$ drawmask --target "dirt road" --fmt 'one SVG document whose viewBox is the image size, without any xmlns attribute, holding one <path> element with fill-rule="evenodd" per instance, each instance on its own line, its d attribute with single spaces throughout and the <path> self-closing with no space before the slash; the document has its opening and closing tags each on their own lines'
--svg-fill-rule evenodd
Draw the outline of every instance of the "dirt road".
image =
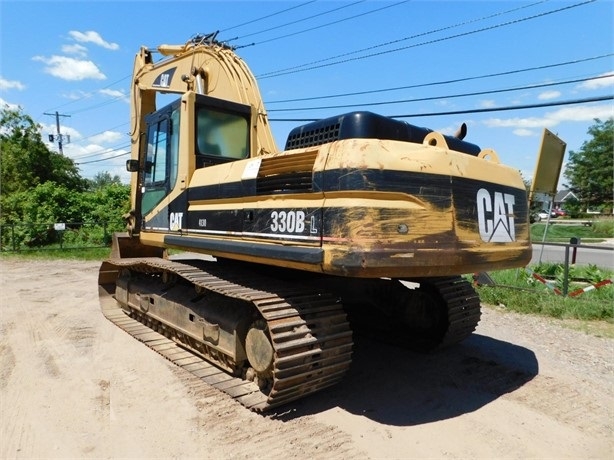
<svg viewBox="0 0 614 460">
<path fill-rule="evenodd" d="M 340 385 L 285 408 L 285 413 L 263 416 L 251 412 L 158 355 L 106 320 L 99 311 L 96 285 L 98 264 L 90 262 L 1 260 L 0 264 L 0 457 L 5 458 L 112 458 L 116 457 L 321 459 L 338 458 L 612 458 L 614 453 L 613 420 L 613 342 L 564 328 L 554 321 L 516 315 L 486 307 L 477 334 L 452 349 L 428 355 L 415 354 L 357 337 L 352 370 Z"/>
</svg>

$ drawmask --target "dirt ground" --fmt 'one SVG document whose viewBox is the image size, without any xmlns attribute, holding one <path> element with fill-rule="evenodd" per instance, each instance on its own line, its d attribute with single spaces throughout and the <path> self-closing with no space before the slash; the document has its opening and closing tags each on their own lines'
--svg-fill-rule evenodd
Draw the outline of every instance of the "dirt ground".
<svg viewBox="0 0 614 460">
<path fill-rule="evenodd" d="M 7 259 L 0 261 L 0 457 L 5 458 L 264 458 L 268 459 L 493 458 L 614 458 L 613 420 L 613 341 L 562 327 L 559 322 L 485 308 L 477 333 L 457 347 L 427 355 L 415 354 L 356 336 L 352 368 L 341 384 L 284 408 L 283 412 L 264 416 L 255 414 L 146 347 L 106 320 L 99 310 L 96 286 L 98 263 L 65 261 L 22 261 Z"/>
</svg>

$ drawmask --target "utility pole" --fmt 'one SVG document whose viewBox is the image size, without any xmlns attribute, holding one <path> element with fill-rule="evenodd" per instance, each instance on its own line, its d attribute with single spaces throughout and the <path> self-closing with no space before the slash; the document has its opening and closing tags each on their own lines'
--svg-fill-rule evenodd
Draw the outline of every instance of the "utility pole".
<svg viewBox="0 0 614 460">
<path fill-rule="evenodd" d="M 52 134 L 49 135 L 49 141 L 53 143 L 55 139 L 57 139 L 59 151 L 60 154 L 63 154 L 63 135 L 61 134 L 59 118 L 60 116 L 65 117 L 70 117 L 70 115 L 60 114 L 56 111 L 55 113 L 44 113 L 44 115 L 55 116 L 57 133 L 54 140 L 54 135 Z M 67 141 L 66 143 L 70 143 L 70 135 L 66 135 Z"/>
</svg>

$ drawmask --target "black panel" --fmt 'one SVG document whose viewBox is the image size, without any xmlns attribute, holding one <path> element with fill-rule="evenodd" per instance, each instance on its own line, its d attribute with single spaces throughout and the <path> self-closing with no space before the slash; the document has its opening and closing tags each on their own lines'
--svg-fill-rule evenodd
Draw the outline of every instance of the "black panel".
<svg viewBox="0 0 614 460">
<path fill-rule="evenodd" d="M 323 250 L 320 248 L 310 248 L 286 246 L 276 246 L 269 244 L 263 244 L 248 242 L 221 240 L 211 238 L 193 237 L 168 235 L 163 239 L 166 244 L 178 246 L 184 248 L 191 248 L 205 251 L 241 254 L 249 256 L 291 261 L 303 263 L 320 264 L 323 260 Z"/>
<path fill-rule="evenodd" d="M 432 132 L 431 129 L 415 126 L 403 121 L 394 119 L 366 111 L 357 111 L 321 120 L 297 127 L 290 132 L 284 150 L 289 150 L 325 144 L 337 140 L 357 138 L 396 140 L 421 144 L 428 133 Z M 479 146 L 461 140 L 452 136 L 444 136 L 450 149 L 476 156 L 482 151 Z"/>
<path fill-rule="evenodd" d="M 196 229 L 213 231 L 236 232 L 241 233 L 243 229 L 244 211 L 240 210 L 224 210 L 202 211 L 189 211 L 187 220 L 188 231 Z"/>
</svg>

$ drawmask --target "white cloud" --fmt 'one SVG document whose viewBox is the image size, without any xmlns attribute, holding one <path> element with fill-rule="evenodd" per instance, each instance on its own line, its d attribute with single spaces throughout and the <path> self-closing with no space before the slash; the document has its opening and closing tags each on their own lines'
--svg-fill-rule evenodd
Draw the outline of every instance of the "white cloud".
<svg viewBox="0 0 614 460">
<path fill-rule="evenodd" d="M 0 78 L 0 90 L 5 90 L 14 89 L 21 90 L 25 89 L 25 85 L 18 81 L 12 80 L 7 80 L 1 77 Z"/>
<path fill-rule="evenodd" d="M 0 108 L 6 108 L 10 110 L 17 110 L 21 107 L 17 104 L 14 104 L 7 101 L 1 98 L 0 99 Z"/>
<path fill-rule="evenodd" d="M 480 100 L 479 107 L 482 108 L 493 108 L 497 106 L 495 101 L 493 100 L 482 100 L 481 102 Z"/>
<path fill-rule="evenodd" d="M 545 115 L 558 123 L 560 122 L 573 121 L 591 121 L 597 118 L 602 119 L 606 119 L 614 116 L 614 107 L 610 104 L 602 104 L 604 105 L 582 106 L 570 107 L 562 108 L 554 112 Z"/>
<path fill-rule="evenodd" d="M 112 175 L 118 174 L 124 183 L 129 183 L 131 176 L 126 170 L 125 163 L 129 156 L 130 148 L 122 149 L 106 148 L 96 143 L 92 143 L 84 146 L 78 144 L 74 145 L 70 144 L 64 149 L 64 153 L 71 157 L 76 162 L 82 173 L 82 177 L 93 178 L 97 172 L 107 171 Z M 104 161 L 89 163 L 89 162 L 103 159 Z"/>
<path fill-rule="evenodd" d="M 92 61 L 81 60 L 63 56 L 54 55 L 49 58 L 41 56 L 36 56 L 32 58 L 35 61 L 43 62 L 46 66 L 44 70 L 46 73 L 65 80 L 74 81 L 89 79 L 103 80 L 107 78 Z"/>
<path fill-rule="evenodd" d="M 514 129 L 513 132 L 514 134 L 520 137 L 527 137 L 534 136 L 535 134 L 535 132 L 525 128 Z"/>
<path fill-rule="evenodd" d="M 561 93 L 558 91 L 546 91 L 538 95 L 538 99 L 541 100 L 548 100 L 557 98 L 561 96 Z"/>
<path fill-rule="evenodd" d="M 80 32 L 78 31 L 70 31 L 69 34 L 72 38 L 78 42 L 83 43 L 92 43 L 107 49 L 111 50 L 115 50 L 119 49 L 119 45 L 116 43 L 110 43 L 104 40 L 97 32 L 93 31 Z"/>
<path fill-rule="evenodd" d="M 506 119 L 500 118 L 491 118 L 483 122 L 487 127 L 517 128 L 514 132 L 518 135 L 524 135 L 527 130 L 535 128 L 550 128 L 564 122 L 577 122 L 590 121 L 596 118 L 605 119 L 614 116 L 614 107 L 609 104 L 603 104 L 599 105 L 582 105 L 567 107 L 551 112 L 547 113 L 542 117 L 516 118 L 510 118 Z"/>
<path fill-rule="evenodd" d="M 92 94 L 88 92 L 80 90 L 76 90 L 68 93 L 64 93 L 63 96 L 64 97 L 71 100 L 78 100 L 90 98 Z"/>
<path fill-rule="evenodd" d="M 610 73 L 605 73 L 599 76 L 604 78 L 592 79 L 584 82 L 577 87 L 578 89 L 587 90 L 591 90 L 614 86 L 614 74 Z"/>
<path fill-rule="evenodd" d="M 81 57 L 85 57 L 87 54 L 87 48 L 81 45 L 77 44 L 74 44 L 70 45 L 63 45 L 62 48 L 62 52 L 69 54 L 76 55 Z"/>
<path fill-rule="evenodd" d="M 80 132 L 70 126 L 62 125 L 61 128 L 61 133 L 63 136 L 64 141 L 63 144 L 63 150 L 70 148 L 67 146 L 72 146 L 72 143 L 81 138 Z M 39 124 L 40 128 L 39 132 L 41 135 L 43 140 L 48 146 L 57 145 L 57 142 L 49 142 L 48 137 L 49 134 L 53 134 L 55 136 L 57 133 L 57 127 L 54 121 L 49 123 L 43 123 Z"/>
<path fill-rule="evenodd" d="M 127 140 L 127 135 L 114 131 L 106 131 L 102 133 L 88 138 L 92 143 L 103 144 L 116 143 L 123 140 Z"/>
<path fill-rule="evenodd" d="M 102 89 L 98 91 L 101 94 L 106 95 L 112 97 L 112 98 L 121 99 L 126 102 L 129 103 L 130 101 L 128 97 L 124 92 L 117 90 L 106 89 Z"/>
<path fill-rule="evenodd" d="M 482 122 L 487 126 L 491 127 L 514 128 L 523 128 L 525 129 L 532 128 L 549 127 L 558 124 L 553 120 L 551 120 L 546 117 L 543 118 L 533 117 L 527 118 L 507 118 L 509 119 L 495 118 L 489 119 Z"/>
</svg>

